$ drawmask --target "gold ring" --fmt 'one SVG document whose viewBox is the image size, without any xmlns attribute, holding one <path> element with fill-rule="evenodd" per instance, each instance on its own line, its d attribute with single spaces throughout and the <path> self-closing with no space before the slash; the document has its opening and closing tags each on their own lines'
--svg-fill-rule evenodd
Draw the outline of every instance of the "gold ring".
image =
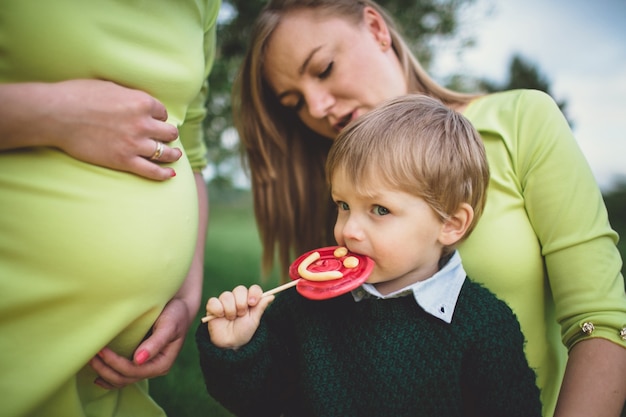
<svg viewBox="0 0 626 417">
<path fill-rule="evenodd" d="M 150 160 L 159 160 L 159 159 L 162 155 L 163 154 L 164 146 L 163 142 L 155 140 L 156 146 L 156 148 L 153 155 L 150 158 Z"/>
</svg>

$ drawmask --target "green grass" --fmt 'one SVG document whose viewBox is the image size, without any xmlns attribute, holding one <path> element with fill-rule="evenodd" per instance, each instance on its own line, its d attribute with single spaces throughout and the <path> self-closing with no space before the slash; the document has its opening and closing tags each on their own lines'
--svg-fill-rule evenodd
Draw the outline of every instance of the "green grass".
<svg viewBox="0 0 626 417">
<path fill-rule="evenodd" d="M 223 195 L 211 189 L 210 225 L 207 238 L 202 305 L 211 296 L 219 295 L 222 291 L 230 290 L 239 284 L 248 285 L 261 282 L 260 275 L 260 253 L 261 249 L 249 195 Z M 163 407 L 170 417 L 193 417 L 197 416 L 228 417 L 233 416 L 207 394 L 199 367 L 199 360 L 194 338 L 196 325 L 192 325 L 181 353 L 168 375 L 150 380 L 150 391 L 155 400 Z M 270 288 L 278 284 L 276 276 L 271 278 L 261 285 L 265 288 Z M 198 325 L 205 309 L 201 307 L 197 319 Z"/>
</svg>

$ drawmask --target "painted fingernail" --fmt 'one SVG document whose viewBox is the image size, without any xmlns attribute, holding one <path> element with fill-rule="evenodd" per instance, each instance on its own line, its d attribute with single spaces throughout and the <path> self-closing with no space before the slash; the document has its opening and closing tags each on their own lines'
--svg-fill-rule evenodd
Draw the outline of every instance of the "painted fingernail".
<svg viewBox="0 0 626 417">
<path fill-rule="evenodd" d="M 175 177 L 176 175 L 176 174 L 175 170 L 172 169 L 170 173 L 170 174 L 171 177 Z"/>
<path fill-rule="evenodd" d="M 103 358 L 104 358 L 104 354 L 102 350 L 98 352 L 97 355 L 98 357 Z"/>
<path fill-rule="evenodd" d="M 135 359 L 136 363 L 140 365 L 146 362 L 149 356 L 149 352 L 146 350 L 141 350 L 136 354 Z"/>
</svg>

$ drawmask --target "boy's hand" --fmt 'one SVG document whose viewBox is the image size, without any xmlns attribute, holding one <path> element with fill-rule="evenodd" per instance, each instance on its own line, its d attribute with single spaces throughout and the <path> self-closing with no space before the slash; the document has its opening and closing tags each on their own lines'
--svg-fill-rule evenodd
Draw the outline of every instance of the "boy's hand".
<svg viewBox="0 0 626 417">
<path fill-rule="evenodd" d="M 252 285 L 249 290 L 243 286 L 238 286 L 231 292 L 224 292 L 218 298 L 213 297 L 208 300 L 206 307 L 207 314 L 215 317 L 208 322 L 208 329 L 212 343 L 218 347 L 236 350 L 249 342 L 259 326 L 261 316 L 267 307 L 274 299 L 273 295 L 262 297 L 263 292 L 260 286 Z"/>
</svg>

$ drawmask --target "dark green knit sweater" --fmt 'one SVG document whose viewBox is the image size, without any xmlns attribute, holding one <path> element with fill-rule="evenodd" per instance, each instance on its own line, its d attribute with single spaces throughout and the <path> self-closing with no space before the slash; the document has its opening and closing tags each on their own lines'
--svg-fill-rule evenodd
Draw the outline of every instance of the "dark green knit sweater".
<svg viewBox="0 0 626 417">
<path fill-rule="evenodd" d="M 209 394 L 234 413 L 241 416 L 342 416 L 436 416 L 529 417 L 541 415 L 541 406 L 534 373 L 528 366 L 523 351 L 524 340 L 517 321 L 509 307 L 482 286 L 465 280 L 451 325 L 424 312 L 411 296 L 385 300 L 367 299 L 356 303 L 350 294 L 326 301 L 311 301 L 301 296 L 293 289 L 279 295 L 266 312 L 254 337 L 248 344 L 237 351 L 219 349 L 211 344 L 206 325 L 200 325 L 196 334 L 202 370 Z"/>
</svg>

